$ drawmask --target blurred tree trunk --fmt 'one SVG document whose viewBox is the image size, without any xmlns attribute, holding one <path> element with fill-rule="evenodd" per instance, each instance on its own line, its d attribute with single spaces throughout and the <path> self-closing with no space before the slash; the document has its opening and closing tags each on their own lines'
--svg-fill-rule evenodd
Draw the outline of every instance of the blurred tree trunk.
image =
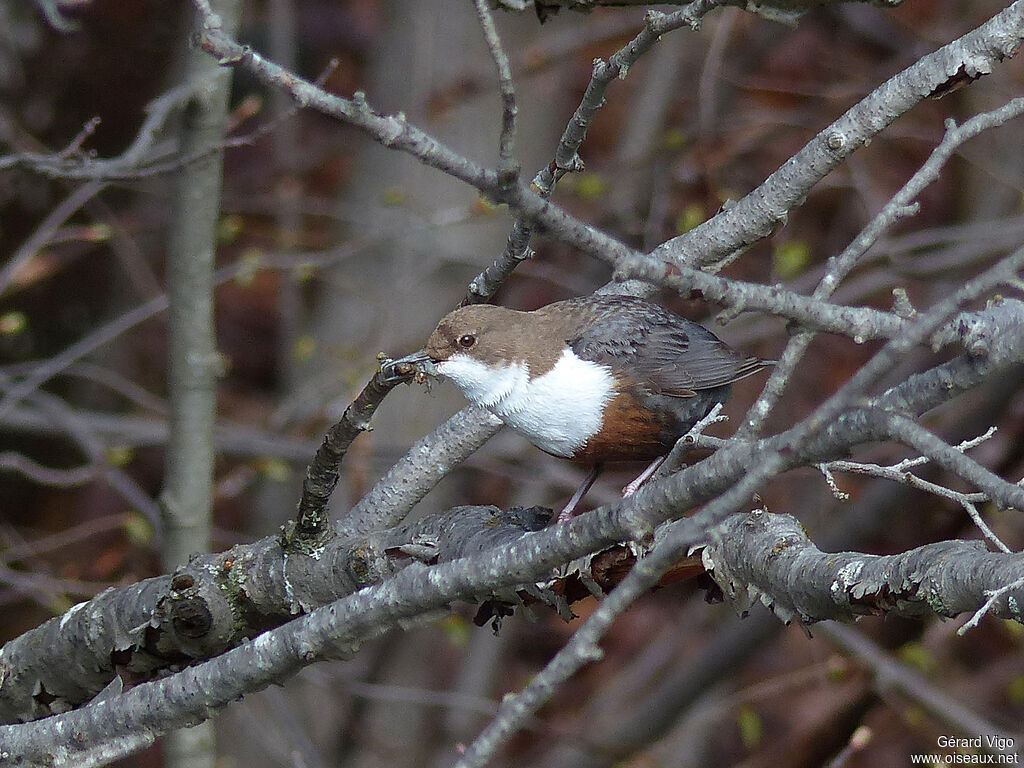
<svg viewBox="0 0 1024 768">
<path fill-rule="evenodd" d="M 221 366 L 217 352 L 213 307 L 213 276 L 222 185 L 223 151 L 214 151 L 180 169 L 174 195 L 174 212 L 170 221 L 167 272 L 169 299 L 169 354 L 168 358 L 169 440 L 166 453 L 164 486 L 160 498 L 164 518 L 163 569 L 169 572 L 187 561 L 190 554 L 209 550 L 212 525 L 213 476 L 215 455 L 213 433 L 216 409 L 216 385 Z M 181 152 L 185 157 L 218 146 L 224 139 L 233 70 L 220 67 L 212 57 L 195 48 L 185 53 L 183 81 L 195 89 L 185 107 L 181 128 Z M 213 723 L 208 721 L 196 727 L 173 732 L 163 740 L 165 765 L 169 768 L 212 768 L 216 760 Z M 214 5 L 230 35 L 237 28 L 241 9 L 241 0 L 215 0 Z"/>
</svg>

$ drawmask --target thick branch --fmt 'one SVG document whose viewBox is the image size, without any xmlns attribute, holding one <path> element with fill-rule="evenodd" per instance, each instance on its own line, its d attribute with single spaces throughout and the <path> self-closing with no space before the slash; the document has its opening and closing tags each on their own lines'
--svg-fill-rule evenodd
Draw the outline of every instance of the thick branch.
<svg viewBox="0 0 1024 768">
<path fill-rule="evenodd" d="M 741 611 L 760 600 L 783 620 L 810 623 L 827 619 L 849 621 L 863 615 L 892 613 L 915 619 L 934 613 L 946 618 L 977 609 L 988 599 L 988 593 L 1024 577 L 1024 553 L 989 552 L 982 541 L 946 541 L 930 544 L 897 555 L 881 556 L 853 552 L 825 553 L 814 546 L 796 517 L 759 512 L 731 517 L 711 533 L 711 541 L 704 551 L 705 568 Z M 990 611 L 997 617 L 1024 621 L 1024 586 L 1003 594 Z"/>
<path fill-rule="evenodd" d="M 380 480 L 348 513 L 340 525 L 349 530 L 362 531 L 390 527 L 400 522 L 416 503 L 450 472 L 480 447 L 502 427 L 502 421 L 482 408 L 471 406 L 456 413 L 442 425 L 415 443 L 404 456 L 391 467 Z"/>
<path fill-rule="evenodd" d="M 219 554 L 198 556 L 172 574 L 107 591 L 7 643 L 0 652 L 0 722 L 34 719 L 77 707 L 101 691 L 116 674 L 116 666 L 128 667 L 141 680 L 188 659 L 206 659 L 294 617 L 387 577 L 412 562 L 448 562 L 519 538 L 524 532 L 542 528 L 550 518 L 550 511 L 537 508 L 502 511 L 494 507 L 460 507 L 427 515 L 411 524 L 375 533 L 332 537 L 313 553 L 287 552 L 275 536 Z"/>
</svg>

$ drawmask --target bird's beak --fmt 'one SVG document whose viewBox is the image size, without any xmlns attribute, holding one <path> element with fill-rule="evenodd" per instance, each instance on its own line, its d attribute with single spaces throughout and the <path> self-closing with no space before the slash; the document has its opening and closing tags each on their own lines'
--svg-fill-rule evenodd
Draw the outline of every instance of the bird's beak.
<svg viewBox="0 0 1024 768">
<path fill-rule="evenodd" d="M 438 373 L 433 360 L 426 351 L 421 349 L 416 352 L 394 360 L 381 362 L 381 372 L 387 382 L 395 382 L 413 378 L 421 380 L 425 377 L 437 377 Z"/>
</svg>

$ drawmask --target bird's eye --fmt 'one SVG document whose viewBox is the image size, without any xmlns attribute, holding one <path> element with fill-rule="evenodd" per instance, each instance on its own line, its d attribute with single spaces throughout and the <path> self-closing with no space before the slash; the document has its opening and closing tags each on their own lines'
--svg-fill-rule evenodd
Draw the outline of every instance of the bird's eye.
<svg viewBox="0 0 1024 768">
<path fill-rule="evenodd" d="M 458 344 L 462 347 L 467 349 L 473 346 L 476 342 L 476 337 L 471 334 L 466 334 L 459 337 Z"/>
</svg>

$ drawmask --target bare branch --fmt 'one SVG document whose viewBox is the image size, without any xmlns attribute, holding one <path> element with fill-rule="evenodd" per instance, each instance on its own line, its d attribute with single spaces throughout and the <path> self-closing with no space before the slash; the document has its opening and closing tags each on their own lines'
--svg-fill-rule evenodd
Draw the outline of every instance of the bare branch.
<svg viewBox="0 0 1024 768">
<path fill-rule="evenodd" d="M 104 446 L 83 422 L 79 421 L 76 413 L 61 399 L 48 393 L 36 392 L 31 397 L 30 402 L 52 422 L 60 425 L 66 434 L 70 436 L 95 469 L 97 476 L 101 478 L 132 507 L 145 516 L 159 536 L 161 529 L 160 513 L 156 503 L 139 485 L 136 481 L 121 468 L 111 465 Z"/>
<path fill-rule="evenodd" d="M 558 238 L 615 265 L 620 271 L 649 279 L 660 279 L 666 260 L 674 265 L 715 263 L 769 234 L 780 224 L 788 211 L 800 204 L 814 185 L 891 122 L 926 97 L 941 90 L 962 71 L 982 75 L 1016 52 L 1024 35 L 1024 1 L 1019 0 L 970 33 L 916 62 L 873 92 L 822 132 L 749 195 L 693 230 L 660 246 L 646 257 L 551 205 L 541 193 L 522 184 L 503 189 L 495 171 L 487 170 L 457 154 L 410 123 L 401 115 L 386 116 L 375 113 L 361 92 L 348 99 L 324 92 L 223 34 L 207 0 L 193 0 L 205 21 L 204 47 L 226 65 L 243 65 L 265 84 L 285 89 L 300 103 L 358 127 L 388 148 L 401 150 L 515 208 L 519 214 L 546 227 Z M 659 16 L 638 36 L 636 45 L 652 45 L 660 23 L 682 25 L 688 20 L 675 15 Z M 565 144 L 569 157 L 556 156 L 556 168 L 571 168 L 578 145 L 573 139 Z M 614 78 L 632 61 L 625 56 L 622 61 L 609 63 L 607 72 Z M 584 130 L 589 121 L 589 111 L 572 122 Z"/>
<path fill-rule="evenodd" d="M 290 462 L 307 463 L 311 454 L 315 452 L 317 444 L 311 440 L 282 436 L 268 430 L 247 427 L 225 422 L 217 424 L 215 436 L 219 453 L 231 456 L 280 458 Z M 89 411 L 67 407 L 74 421 L 104 444 L 134 447 L 162 446 L 167 442 L 168 428 L 165 421 L 149 418 Z M 23 406 L 14 409 L 0 417 L 0 424 L 7 430 L 45 435 L 69 435 L 67 423 L 47 416 L 38 408 Z"/>
<path fill-rule="evenodd" d="M 27 364 L 20 364 L 17 369 L 28 371 L 15 383 L 3 382 L 5 391 L 0 403 L 0 420 L 4 419 L 19 401 L 35 391 L 43 384 L 86 356 L 117 338 L 123 333 L 166 310 L 170 304 L 167 294 L 160 294 L 123 313 L 106 324 L 95 329 L 53 357 Z M 264 259 L 256 264 L 244 258 L 213 272 L 213 283 L 218 286 L 242 276 L 246 276 L 258 269 L 275 269 L 290 270 L 303 263 L 333 263 L 352 252 L 348 249 L 340 249 L 306 259 Z"/>
<path fill-rule="evenodd" d="M 958 634 L 963 635 L 969 630 L 978 626 L 981 618 L 991 612 L 994 607 L 998 605 L 998 601 L 1008 594 L 1020 589 L 1024 588 L 1024 576 L 1015 581 L 1005 584 L 997 589 L 991 590 L 987 592 L 988 598 L 985 603 L 981 606 L 967 622 L 958 629 Z"/>
<path fill-rule="evenodd" d="M 7 671 L 0 683 L 0 716 L 4 721 L 21 720 L 52 714 L 83 703 L 101 690 L 117 674 L 113 658 L 119 654 L 123 663 L 130 655 L 134 675 L 154 675 L 180 662 L 182 655 L 198 659 L 208 658 L 261 633 L 266 627 L 290 621 L 297 610 L 308 611 L 419 562 L 451 562 L 493 547 L 503 547 L 530 531 L 544 527 L 552 513 L 541 508 L 501 510 L 496 508 L 467 506 L 425 516 L 411 524 L 386 531 L 329 537 L 315 551 L 285 550 L 276 536 L 218 554 L 198 556 L 170 576 L 163 576 L 106 592 L 10 642 L 0 652 L 0 665 Z M 35 691 L 46 690 L 51 698 L 42 702 L 35 700 Z M 79 641 L 85 631 L 93 639 L 86 645 Z"/>
<path fill-rule="evenodd" d="M 442 425 L 413 445 L 409 450 L 350 511 L 340 524 L 355 531 L 376 530 L 392 526 L 401 521 L 417 502 L 454 468 L 480 447 L 502 427 L 502 423 L 496 416 L 481 408 L 471 406 L 456 413 Z"/>
<path fill-rule="evenodd" d="M 86 180 L 98 183 L 108 181 L 138 179 L 150 174 L 180 168 L 184 162 L 203 158 L 210 152 L 219 151 L 220 147 L 205 148 L 195 157 L 184 160 L 176 158 L 178 150 L 177 145 L 158 143 L 168 122 L 176 112 L 192 95 L 192 85 L 184 85 L 173 88 L 152 101 L 146 108 L 146 118 L 131 145 L 119 157 L 108 159 L 96 159 L 66 150 L 56 154 L 28 153 L 0 156 L 0 170 L 21 167 L 27 168 L 53 178 Z"/>
<path fill-rule="evenodd" d="M 882 478 L 918 489 L 955 502 L 962 506 L 985 537 L 998 549 L 1004 552 L 1012 551 L 991 529 L 981 517 L 975 504 L 990 500 L 984 493 L 963 493 L 926 480 L 908 470 L 929 462 L 928 456 L 920 456 L 903 460 L 894 465 L 886 466 L 842 460 L 824 463 L 818 465 L 835 497 L 841 500 L 849 500 L 849 494 L 844 493 L 835 482 L 832 472 L 837 471 L 866 475 Z M 963 452 L 990 438 L 996 431 L 996 427 L 990 427 L 984 434 L 956 445 L 956 450 Z"/>
<path fill-rule="evenodd" d="M 69 218 L 75 214 L 83 205 L 102 191 L 106 185 L 99 182 L 90 182 L 78 187 L 53 209 L 35 229 L 31 235 L 10 258 L 0 271 L 0 296 L 4 293 L 25 263 L 37 254 L 53 236 L 54 232 Z"/>
<path fill-rule="evenodd" d="M 669 15 L 651 11 L 645 19 L 644 29 L 606 61 L 599 59 L 594 63 L 591 79 L 578 106 L 563 132 L 549 165 L 539 170 L 532 180 L 530 188 L 543 199 L 549 199 L 558 181 L 568 173 L 584 170 L 584 164 L 579 155 L 579 149 L 585 139 L 589 126 L 600 109 L 604 106 L 607 89 L 616 79 L 624 79 L 630 67 L 644 54 L 649 51 L 662 35 L 685 26 L 696 29 L 704 16 L 719 4 L 706 0 L 689 4 L 686 8 Z M 532 221 L 517 215 L 505 248 L 493 264 L 472 280 L 464 303 L 481 303 L 489 300 L 519 264 L 534 255 L 529 245 L 534 229 Z"/>
<path fill-rule="evenodd" d="M 43 466 L 22 454 L 10 451 L 0 452 L 0 471 L 10 471 L 19 473 L 39 484 L 54 487 L 71 487 L 84 484 L 94 479 L 99 473 L 99 469 L 93 465 L 89 465 L 67 469 L 63 469 Z"/>
<path fill-rule="evenodd" d="M 814 546 L 798 521 L 791 516 L 759 512 L 744 516 L 734 516 L 713 531 L 703 559 L 710 575 L 742 611 L 758 600 L 784 620 L 811 623 L 828 619 L 848 621 L 862 615 L 892 613 L 916 619 L 934 612 L 948 618 L 984 605 L 992 591 L 1019 581 L 1024 573 L 1024 553 L 990 553 L 980 541 L 946 541 L 925 545 L 898 555 L 869 555 L 855 552 L 825 553 Z M 1022 621 L 1024 596 L 1019 589 L 1001 592 L 997 603 L 989 609 L 995 616 Z"/>
<path fill-rule="evenodd" d="M 35 557 L 43 553 L 61 548 L 98 534 L 122 528 L 129 522 L 129 517 L 126 513 L 88 520 L 56 533 L 7 547 L 0 555 L 0 563 L 8 564 L 17 560 Z"/>
<path fill-rule="evenodd" d="M 345 411 L 341 419 L 329 429 L 307 470 L 293 527 L 286 531 L 284 542 L 286 547 L 317 547 L 329 533 L 326 506 L 339 478 L 339 467 L 349 447 L 358 435 L 371 429 L 370 419 L 377 408 L 398 381 L 387 379 L 379 370 Z"/>
<path fill-rule="evenodd" d="M 500 41 L 487 0 L 473 0 L 488 49 L 497 69 L 499 89 L 502 102 L 502 126 L 499 144 L 498 165 L 499 175 L 504 183 L 511 183 L 518 177 L 520 168 L 515 158 L 515 135 L 517 110 L 513 80 L 508 57 Z"/>
<path fill-rule="evenodd" d="M 888 431 L 890 437 L 906 444 L 928 457 L 947 470 L 965 480 L 982 491 L 993 501 L 1004 507 L 1024 511 L 1024 488 L 1004 480 L 979 464 L 972 458 L 956 448 L 949 445 L 929 431 L 910 419 L 893 413 Z"/>
<path fill-rule="evenodd" d="M 604 655 L 597 643 L 617 618 L 644 593 L 656 585 L 661 577 L 692 545 L 688 530 L 667 526 L 659 532 L 663 534 L 650 552 L 638 560 L 627 576 L 600 604 L 547 665 L 517 695 L 505 697 L 494 719 L 475 740 L 457 764 L 455 768 L 477 768 L 486 764 L 493 756 L 498 747 L 509 740 L 555 692 L 559 686 L 586 664 L 600 659 Z M 743 504 L 758 486 L 778 468 L 778 461 L 763 461 L 727 492 L 710 502 L 701 512 L 711 517 L 724 517 Z M 706 426 L 706 422 L 688 433 L 691 439 Z"/>
<path fill-rule="evenodd" d="M 895 7 L 901 4 L 903 0 L 768 0 L 764 2 L 753 3 L 746 0 L 727 0 L 721 5 L 733 5 L 743 8 L 768 20 L 792 26 L 806 13 L 816 8 L 837 4 L 841 2 L 863 2 L 886 7 Z M 538 11 L 543 22 L 547 15 L 555 13 L 561 8 L 586 12 L 596 7 L 628 7 L 649 5 L 643 0 L 545 0 L 541 5 L 544 11 Z M 534 3 L 523 0 L 497 0 L 499 5 L 509 11 L 522 11 L 533 7 Z M 684 5 L 686 0 L 669 0 L 665 5 Z"/>
<path fill-rule="evenodd" d="M 923 57 L 879 87 L 818 134 L 752 192 L 705 223 L 667 242 L 652 252 L 652 258 L 681 262 L 687 254 L 699 253 L 699 260 L 689 259 L 686 263 L 710 264 L 730 258 L 733 253 L 768 235 L 785 220 L 787 212 L 800 205 L 812 187 L 901 114 L 934 93 L 941 93 L 949 84 L 964 76 L 977 77 L 991 72 L 996 64 L 1017 51 L 1024 36 L 1024 3 L 1016 1 L 977 29 Z"/>
<path fill-rule="evenodd" d="M 428 490 L 499 429 L 499 421 L 479 409 L 465 409 L 414 446 L 346 517 L 329 527 L 324 506 L 338 478 L 338 464 L 388 390 L 376 375 L 329 434 L 309 470 L 296 526 L 289 534 L 194 561 L 171 576 L 93 601 L 0 650 L 0 703 L 13 689 L 15 717 L 26 718 L 78 705 L 111 679 L 126 655 L 155 677 L 109 699 L 40 722 L 0 729 L 0 749 L 36 761 L 109 760 L 108 745 L 131 750 L 173 727 L 200 722 L 237 697 L 276 682 L 314 661 L 353 653 L 359 644 L 395 627 L 430 619 L 456 600 L 502 599 L 550 585 L 552 573 L 580 568 L 599 549 L 631 540 L 653 548 L 535 682 L 507 704 L 465 761 L 479 765 L 571 672 L 599 655 L 598 641 L 611 622 L 676 556 L 707 539 L 716 523 L 746 526 L 739 535 L 713 541 L 706 551 L 718 575 L 741 593 L 754 577 L 724 575 L 734 559 L 722 547 L 743 545 L 739 567 L 782 566 L 786 554 L 804 558 L 822 573 L 832 563 L 832 581 L 799 581 L 793 569 L 781 586 L 773 570 L 750 592 L 812 621 L 792 583 L 813 593 L 809 604 L 854 615 L 862 608 L 924 615 L 929 609 L 1020 617 L 1020 556 L 953 541 L 863 566 L 866 556 L 849 553 L 837 578 L 834 562 L 805 540 L 755 535 L 759 524 L 775 532 L 774 515 L 725 519 L 768 479 L 793 468 L 819 465 L 835 491 L 830 472 L 851 467 L 835 461 L 866 441 L 895 438 L 966 478 L 990 497 L 1019 507 L 1024 489 L 1006 482 L 914 422 L 923 412 L 1016 369 L 1024 362 L 1024 303 L 1011 298 L 972 313 L 963 307 L 1007 285 L 1020 287 L 1024 253 L 972 257 L 971 268 L 985 271 L 933 306 L 917 309 L 899 292 L 891 311 L 843 305 L 868 301 L 868 288 L 849 286 L 853 301 L 835 291 L 887 227 L 914 212 L 914 200 L 958 145 L 976 132 L 1024 111 L 1023 99 L 949 130 L 926 163 L 814 283 L 791 290 L 726 280 L 713 272 L 774 230 L 818 182 L 895 119 L 923 99 L 991 71 L 1024 40 L 1024 0 L 1018 0 L 981 27 L 908 68 L 853 107 L 751 193 L 697 229 L 644 255 L 568 214 L 548 201 L 558 177 L 581 166 L 580 146 L 612 83 L 670 30 L 691 24 L 720 3 L 700 0 L 673 14 L 648 13 L 642 30 L 616 54 L 595 64 L 590 84 L 549 165 L 528 184 L 516 176 L 516 100 L 511 69 L 485 1 L 475 6 L 498 74 L 503 119 L 495 168 L 478 166 L 396 115 L 377 114 L 362 93 L 346 99 L 326 93 L 230 38 L 207 0 L 194 0 L 203 24 L 202 44 L 224 66 L 242 66 L 278 92 L 359 128 L 373 138 L 473 186 L 492 201 L 509 204 L 516 217 L 504 254 L 471 285 L 469 301 L 487 298 L 525 257 L 535 225 L 613 266 L 620 281 L 604 290 L 646 294 L 663 285 L 722 304 L 732 313 L 754 309 L 795 321 L 800 329 L 739 439 L 692 438 L 717 450 L 697 465 L 653 480 L 628 499 L 611 503 L 565 525 L 542 529 L 538 515 L 509 522 L 494 508 L 460 508 L 393 529 Z M 816 330 L 889 342 L 807 418 L 772 437 L 755 439 Z M 167 306 L 162 296 L 86 336 L 53 358 L 6 368 L 0 422 L 46 410 L 48 397 L 37 388 L 116 335 Z M 24 155 L 0 158 L 0 166 L 57 170 L 67 163 L 100 185 L 129 155 L 96 164 L 81 154 L 88 127 L 62 153 L 42 160 Z M 923 345 L 956 344 L 963 354 L 879 393 L 880 382 Z M 96 456 L 102 444 L 94 423 L 56 409 L 52 421 L 78 439 L 89 464 L 103 469 L 112 485 L 126 479 Z M 135 174 L 152 171 L 155 158 L 192 163 L 197 153 L 156 144 L 159 121 L 138 135 Z M 978 493 L 960 493 L 914 478 L 905 482 L 952 497 L 977 519 Z M 866 469 L 879 476 L 906 475 L 918 462 Z M 88 629 L 101 641 L 85 649 L 73 644 Z M 945 564 L 983 564 L 981 570 L 942 572 Z M 932 558 L 930 572 L 912 569 L 921 558 Z M 682 510 L 702 506 L 692 517 L 681 519 Z M 181 671 L 183 658 L 199 662 Z"/>
</svg>

